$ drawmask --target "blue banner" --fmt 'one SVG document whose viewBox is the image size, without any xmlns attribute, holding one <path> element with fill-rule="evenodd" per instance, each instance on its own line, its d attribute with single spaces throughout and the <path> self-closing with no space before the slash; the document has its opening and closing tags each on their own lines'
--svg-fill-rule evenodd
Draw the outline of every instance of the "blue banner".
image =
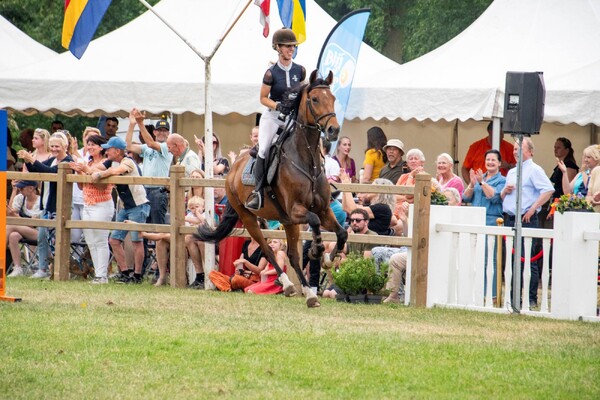
<svg viewBox="0 0 600 400">
<path fill-rule="evenodd" d="M 0 171 L 7 171 L 7 134 L 10 134 L 7 132 L 8 126 L 8 115 L 6 110 L 0 110 Z M 6 180 L 4 180 L 4 184 L 6 184 Z"/>
<path fill-rule="evenodd" d="M 320 74 L 324 77 L 328 76 L 329 70 L 333 72 L 334 78 L 331 88 L 337 100 L 335 106 L 336 115 L 340 126 L 342 126 L 351 90 L 355 70 L 359 53 L 367 22 L 370 15 L 370 9 L 361 9 L 352 12 L 343 17 L 332 30 L 326 40 L 321 51 L 317 65 Z"/>
</svg>

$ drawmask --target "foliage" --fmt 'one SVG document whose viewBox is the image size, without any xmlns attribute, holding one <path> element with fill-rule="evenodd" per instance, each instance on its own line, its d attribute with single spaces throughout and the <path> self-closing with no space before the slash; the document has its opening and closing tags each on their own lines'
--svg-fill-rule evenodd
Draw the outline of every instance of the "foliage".
<svg viewBox="0 0 600 400">
<path fill-rule="evenodd" d="M 0 14 L 9 21 L 34 39 L 53 50 L 60 53 L 65 51 L 61 44 L 63 19 L 64 1 L 52 0 L 1 0 L 0 5 Z M 98 119 L 75 116 L 70 118 L 64 115 L 41 115 L 27 116 L 16 113 L 12 116 L 17 125 L 11 128 L 13 143 L 18 144 L 19 131 L 28 128 L 35 128 L 39 127 L 49 129 L 52 121 L 56 119 L 63 121 L 65 128 L 80 139 L 82 133 L 86 126 L 96 126 Z M 96 32 L 94 38 L 99 37 L 125 24 L 143 13 L 147 9 L 137 0 L 121 0 L 112 2 Z M 117 62 L 116 56 L 119 50 L 115 48 L 115 54 L 106 56 L 106 62 Z M 160 0 L 148 0 L 150 4 L 155 5 Z"/>
<path fill-rule="evenodd" d="M 7 295 L 22 297 L 21 303 L 0 303 L 2 359 L 0 366 L 0 384 L 3 399 L 216 399 L 273 399 L 291 397 L 346 399 L 439 398 L 539 399 L 600 398 L 599 372 L 600 327 L 593 323 L 438 308 L 429 309 L 397 306 L 358 307 L 323 298 L 320 309 L 308 309 L 301 297 L 266 296 L 154 287 L 146 283 L 134 286 L 113 284 L 96 286 L 80 281 L 58 282 L 9 278 Z"/>
<path fill-rule="evenodd" d="M 403 52 L 404 61 L 410 61 L 444 44 L 459 34 L 477 19 L 485 10 L 491 4 L 492 0 L 463 0 L 459 1 L 437 0 L 416 0 L 412 6 L 408 9 L 404 19 L 405 25 L 405 30 Z"/>
<path fill-rule="evenodd" d="M 317 0 L 317 2 L 337 20 L 352 10 L 368 7 L 372 10 L 365 34 L 365 42 L 388 57 L 398 62 L 406 62 L 416 58 L 440 46 L 450 40 L 469 26 L 491 4 L 492 0 L 463 0 L 459 1 L 437 0 L 334 0 Z"/>
<path fill-rule="evenodd" d="M 60 52 L 66 51 L 61 44 L 64 6 L 65 2 L 56 0 L 1 0 L 0 5 L 0 14 L 34 39 L 55 51 Z M 119 0 L 111 3 L 93 38 L 98 38 L 130 21 L 143 13 L 147 9 L 137 0 Z M 149 0 L 150 5 L 155 5 L 160 0 Z M 114 58 L 107 56 L 107 62 L 116 62 Z M 115 49 L 115 56 L 118 50 Z"/>
<path fill-rule="evenodd" d="M 550 213 L 552 216 L 556 210 L 562 214 L 566 211 L 580 210 L 584 210 L 592 212 L 593 208 L 587 201 L 584 196 L 579 193 L 578 195 L 572 194 L 564 194 L 559 197 L 561 198 L 555 198 L 551 205 L 551 209 Z"/>
<path fill-rule="evenodd" d="M 433 205 L 448 205 L 448 200 L 446 196 L 441 192 L 434 187 L 432 187 L 431 190 L 431 200 L 430 204 Z"/>
<path fill-rule="evenodd" d="M 377 294 L 384 287 L 387 280 L 387 263 L 382 266 L 379 272 L 372 257 L 365 258 L 356 254 L 350 254 L 341 264 L 338 270 L 333 272 L 333 279 L 336 285 L 347 295 L 356 295 L 368 293 Z"/>
</svg>

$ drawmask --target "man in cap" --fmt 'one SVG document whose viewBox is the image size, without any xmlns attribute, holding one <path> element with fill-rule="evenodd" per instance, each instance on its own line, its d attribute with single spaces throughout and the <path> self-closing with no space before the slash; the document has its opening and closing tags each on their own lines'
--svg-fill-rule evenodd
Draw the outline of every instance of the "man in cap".
<svg viewBox="0 0 600 400">
<path fill-rule="evenodd" d="M 117 281 L 121 283 L 142 283 L 142 267 L 144 259 L 144 251 L 142 239 L 138 232 L 132 230 L 131 237 L 134 250 L 134 273 L 131 277 L 126 262 L 123 242 L 128 232 L 124 230 L 112 230 L 109 241 L 120 271 Z M 104 170 L 93 170 L 91 175 L 94 182 L 112 176 L 141 176 L 139 169 L 133 160 L 126 156 L 126 143 L 121 138 L 114 136 L 105 144 L 100 146 L 106 150 L 107 159 L 103 164 Z M 145 223 L 149 214 L 150 208 L 144 187 L 138 184 L 116 184 L 117 192 L 123 206 L 116 215 L 116 222 L 123 222 L 127 220 L 139 223 Z"/>
<path fill-rule="evenodd" d="M 136 154 L 140 154 L 143 159 L 142 175 L 146 177 L 168 177 L 170 167 L 173 157 L 168 148 L 167 141 L 170 131 L 169 121 L 161 120 L 157 122 L 154 130 L 155 140 L 150 134 L 144 125 L 144 121 L 145 115 L 135 108 L 129 113 L 129 127 L 126 137 L 127 149 Z M 164 186 L 146 185 L 145 187 L 150 206 L 150 214 L 149 223 L 160 224 L 165 224 L 168 204 L 168 193 Z M 140 133 L 145 143 L 144 145 L 132 143 L 134 129 L 137 123 Z"/>
<path fill-rule="evenodd" d="M 398 139 L 390 139 L 383 148 L 386 153 L 388 161 L 381 170 L 379 178 L 389 179 L 392 183 L 396 184 L 398 180 L 403 173 L 408 172 L 406 163 L 402 159 L 404 152 L 404 146 L 402 141 Z"/>
</svg>

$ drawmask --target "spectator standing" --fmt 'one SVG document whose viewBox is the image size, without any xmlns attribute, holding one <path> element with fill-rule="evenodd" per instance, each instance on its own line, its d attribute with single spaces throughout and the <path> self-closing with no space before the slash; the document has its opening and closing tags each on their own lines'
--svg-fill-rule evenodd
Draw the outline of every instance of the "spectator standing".
<svg viewBox="0 0 600 400">
<path fill-rule="evenodd" d="M 173 157 L 168 148 L 167 141 L 170 131 L 169 121 L 161 120 L 157 122 L 154 130 L 155 140 L 149 133 L 143 123 L 145 115 L 135 108 L 129 113 L 129 127 L 126 137 L 127 149 L 137 154 L 141 155 L 143 159 L 142 176 L 147 177 L 168 177 L 170 167 Z M 150 214 L 149 223 L 158 224 L 165 224 L 168 205 L 168 193 L 164 186 L 156 185 L 145 185 L 145 191 L 150 207 Z M 141 145 L 132 142 L 134 128 L 137 123 L 145 144 Z"/>
<path fill-rule="evenodd" d="M 51 126 L 51 132 L 52 134 L 58 131 L 60 131 L 64 129 L 64 125 L 63 122 L 57 119 L 57 120 L 52 121 Z"/>
<path fill-rule="evenodd" d="M 121 283 L 142 283 L 142 266 L 144 259 L 144 250 L 141 236 L 135 231 L 131 231 L 131 238 L 134 251 L 134 272 L 133 277 L 130 276 L 126 263 L 123 242 L 129 232 L 122 230 L 112 230 L 109 242 L 120 271 L 117 281 Z M 107 159 L 103 164 L 104 170 L 93 172 L 92 177 L 95 183 L 110 176 L 141 176 L 139 169 L 133 160 L 125 155 L 127 145 L 120 137 L 113 137 L 105 144 L 101 146 L 106 151 Z M 117 214 L 115 222 L 123 222 L 127 220 L 139 223 L 145 223 L 150 211 L 150 206 L 143 186 L 134 184 L 116 184 L 118 195 L 122 203 L 122 207 Z"/>
<path fill-rule="evenodd" d="M 436 178 L 440 186 L 442 191 L 448 188 L 452 187 L 458 190 L 462 200 L 462 194 L 464 190 L 464 184 L 462 179 L 457 175 L 453 171 L 454 162 L 451 156 L 446 153 L 441 153 L 437 158 L 436 164 L 437 168 L 437 174 Z"/>
<path fill-rule="evenodd" d="M 220 140 L 217 134 L 213 132 L 213 143 L 212 141 L 213 149 L 213 173 L 215 177 L 220 176 L 226 175 L 229 171 L 230 167 L 227 158 L 223 157 L 220 145 Z M 201 139 L 196 138 L 195 136 L 195 140 L 198 147 L 198 155 L 200 159 L 201 167 L 202 171 L 205 171 L 204 148 L 205 142 L 205 136 Z"/>
<path fill-rule="evenodd" d="M 82 192 L 83 208 L 80 218 L 85 221 L 101 221 L 108 222 L 112 221 L 115 208 L 111 194 L 114 186 L 110 184 L 86 183 L 77 183 Z M 94 267 L 95 277 L 92 283 L 97 284 L 108 284 L 108 266 L 110 258 L 110 251 L 108 242 L 109 236 L 109 229 L 84 229 L 83 231 L 86 243 L 89 249 Z M 99 132 L 89 131 L 90 133 L 84 135 L 86 141 L 84 154 L 87 159 L 83 163 L 77 162 L 70 163 L 71 168 L 79 174 L 90 175 L 95 171 L 105 169 L 105 150 L 101 147 L 108 142 Z"/>
<path fill-rule="evenodd" d="M 571 193 L 576 195 L 580 194 L 585 197 L 588 193 L 588 186 L 590 182 L 591 173 L 600 163 L 600 145 L 592 145 L 587 147 L 583 150 L 582 169 L 569 183 L 568 176 L 568 171 L 565 163 L 559 161 L 558 166 L 563 172 L 562 178 L 563 192 L 567 194 Z"/>
<path fill-rule="evenodd" d="M 321 142 L 321 153 L 323 157 L 324 161 L 324 167 L 325 173 L 327 178 L 330 183 L 336 183 L 340 182 L 340 167 L 338 163 L 330 156 L 331 144 L 332 143 L 322 137 Z"/>
<path fill-rule="evenodd" d="M 574 151 L 570 140 L 564 137 L 559 137 L 554 144 L 554 154 L 557 160 L 557 164 L 561 162 L 566 168 L 566 174 L 569 183 L 574 179 L 578 172 L 579 168 L 574 157 Z M 556 165 L 550 178 L 550 179 L 555 189 L 553 196 L 554 198 L 558 198 L 564 194 L 563 185 L 563 172 L 560 166 Z"/>
<path fill-rule="evenodd" d="M 351 183 L 358 183 L 358 177 L 356 171 L 355 161 L 349 156 L 352 146 L 351 141 L 349 137 L 345 136 L 341 136 L 338 141 L 335 153 L 333 159 L 337 161 L 340 166 L 340 169 L 345 171 L 345 172 L 351 179 Z"/>
<path fill-rule="evenodd" d="M 523 138 L 522 155 L 522 184 L 521 205 L 522 227 L 527 228 L 539 228 L 538 213 L 543 205 L 550 199 L 554 190 L 552 184 L 542 168 L 533 162 L 534 147 L 533 143 L 529 137 Z M 505 226 L 515 227 L 515 223 L 517 190 L 516 192 L 517 174 L 516 168 L 512 168 L 506 176 L 506 183 L 501 193 L 501 197 L 503 200 L 503 210 L 505 214 Z M 539 280 L 537 261 L 531 261 L 531 278 L 529 290 L 530 307 L 537 307 L 537 291 Z M 519 144 L 515 142 L 514 149 L 514 158 L 518 157 Z M 534 244 L 533 248 L 538 247 Z"/>
<path fill-rule="evenodd" d="M 200 161 L 199 157 L 189 146 L 189 142 L 179 134 L 173 132 L 167 140 L 167 146 L 175 161 L 175 165 L 183 165 L 185 168 L 185 177 L 190 177 L 193 171 L 200 169 Z"/>
<path fill-rule="evenodd" d="M 408 172 L 407 164 L 402 159 L 404 152 L 404 145 L 402 141 L 398 139 L 390 139 L 383 148 L 383 149 L 387 156 L 387 162 L 381 170 L 379 176 L 381 178 L 388 179 L 395 185 L 402 174 Z"/>
<path fill-rule="evenodd" d="M 30 152 L 34 151 L 32 140 L 33 140 L 34 130 L 30 128 L 28 128 L 21 131 L 19 137 L 19 141 L 22 147 L 26 150 Z"/>
<path fill-rule="evenodd" d="M 464 181 L 468 182 L 470 178 L 469 171 L 472 169 L 476 171 L 480 169 L 485 172 L 485 168 L 484 155 L 488 150 L 492 149 L 493 127 L 493 123 L 491 120 L 487 127 L 488 136 L 471 144 L 468 150 L 462 165 L 461 172 Z M 504 135 L 501 124 L 500 129 L 500 149 L 499 149 L 503 161 L 500 170 L 503 176 L 506 176 L 508 170 L 516 165 L 516 160 L 513 154 L 513 145 L 509 142 L 503 139 Z"/>
<path fill-rule="evenodd" d="M 381 128 L 377 127 L 372 127 L 367 132 L 367 149 L 365 152 L 365 159 L 363 163 L 363 174 L 360 179 L 360 183 L 370 183 L 379 177 L 380 172 L 387 161 L 387 156 L 383 148 L 387 143 L 387 137 Z"/>
<path fill-rule="evenodd" d="M 24 160 L 28 171 L 55 174 L 58 172 L 58 164 L 62 162 L 70 162 L 74 160 L 67 153 L 68 142 L 67 137 L 62 133 L 58 132 L 51 135 L 49 142 L 50 151 L 52 156 L 47 160 L 43 162 L 36 160 L 33 154 L 23 150 L 18 151 L 18 156 Z M 49 276 L 50 239 L 49 234 L 49 229 L 41 226 L 38 230 L 38 260 L 39 258 L 38 271 L 31 277 L 37 279 L 42 279 Z M 44 182 L 40 198 L 43 219 L 54 219 L 56 214 L 57 186 L 57 182 Z"/>
<path fill-rule="evenodd" d="M 37 161 L 44 162 L 50 158 L 51 154 L 49 148 L 49 141 L 50 135 L 48 131 L 44 129 L 38 128 L 34 130 L 34 132 L 32 140 L 33 154 L 35 160 Z M 27 172 L 27 168 L 25 164 L 23 167 L 23 172 Z"/>
<path fill-rule="evenodd" d="M 106 118 L 104 126 L 104 134 L 103 136 L 108 140 L 111 138 L 116 136 L 119 124 L 119 122 L 117 118 L 112 116 L 107 118 Z"/>
</svg>

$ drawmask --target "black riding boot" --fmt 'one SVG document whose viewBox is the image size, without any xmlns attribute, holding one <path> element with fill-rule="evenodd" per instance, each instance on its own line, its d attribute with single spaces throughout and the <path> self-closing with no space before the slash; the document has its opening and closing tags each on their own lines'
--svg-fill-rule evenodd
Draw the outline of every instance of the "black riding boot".
<svg viewBox="0 0 600 400">
<path fill-rule="evenodd" d="M 254 174 L 256 182 L 256 186 L 254 191 L 250 194 L 245 204 L 246 208 L 253 210 L 258 210 L 263 207 L 264 201 L 264 185 L 266 178 L 265 164 L 265 160 L 259 156 L 257 156 L 256 161 L 254 168 Z"/>
</svg>

